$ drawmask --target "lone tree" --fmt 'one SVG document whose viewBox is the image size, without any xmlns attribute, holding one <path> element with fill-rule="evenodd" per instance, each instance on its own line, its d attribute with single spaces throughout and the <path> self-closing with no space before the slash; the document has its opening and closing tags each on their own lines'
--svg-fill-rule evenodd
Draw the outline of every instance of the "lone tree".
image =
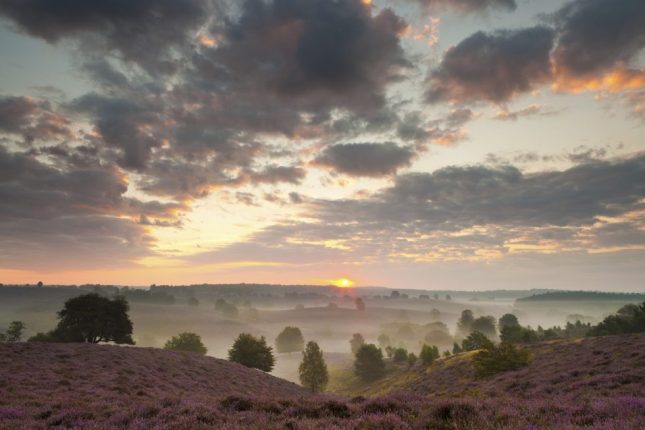
<svg viewBox="0 0 645 430">
<path fill-rule="evenodd" d="M 406 361 L 408 358 L 408 351 L 404 348 L 397 348 L 394 350 L 393 357 L 393 361 L 397 363 L 401 363 Z"/>
<path fill-rule="evenodd" d="M 417 356 L 413 353 L 409 353 L 408 357 L 407 358 L 408 366 L 411 367 L 417 362 Z"/>
<path fill-rule="evenodd" d="M 494 338 L 497 336 L 496 321 L 494 317 L 490 316 L 482 316 L 475 319 L 472 324 L 472 331 L 478 331 L 490 338 Z"/>
<path fill-rule="evenodd" d="M 5 333 L 0 333 L 0 342 L 18 342 L 22 340 L 23 332 L 26 326 L 22 321 L 12 321 L 9 326 Z"/>
<path fill-rule="evenodd" d="M 327 367 L 323 357 L 323 352 L 315 341 L 309 341 L 303 354 L 303 359 L 299 367 L 299 373 L 301 384 L 313 392 L 323 391 L 327 385 L 329 378 Z"/>
<path fill-rule="evenodd" d="M 233 319 L 238 317 L 239 313 L 237 306 L 221 298 L 218 298 L 214 306 L 216 311 L 222 314 L 224 317 Z"/>
<path fill-rule="evenodd" d="M 391 346 L 391 342 L 390 337 L 383 333 L 378 336 L 377 340 L 381 348 L 386 348 L 389 346 Z"/>
<path fill-rule="evenodd" d="M 241 333 L 237 338 L 228 353 L 228 357 L 230 361 L 236 362 L 245 366 L 258 369 L 269 373 L 273 368 L 275 363 L 275 359 L 272 352 L 272 348 L 268 346 L 264 337 L 257 338 L 247 333 Z"/>
<path fill-rule="evenodd" d="M 457 323 L 457 333 L 463 336 L 466 336 L 471 333 L 472 329 L 472 325 L 474 321 L 474 316 L 472 310 L 467 309 L 463 310 L 459 319 Z"/>
<path fill-rule="evenodd" d="M 304 338 L 301 331 L 298 327 L 291 327 L 287 326 L 276 338 L 275 341 L 276 351 L 279 353 L 286 353 L 293 352 L 302 351 L 304 347 Z"/>
<path fill-rule="evenodd" d="M 356 355 L 358 351 L 365 343 L 363 336 L 359 333 L 355 333 L 350 340 L 350 345 L 352 353 L 352 354 Z"/>
<path fill-rule="evenodd" d="M 183 332 L 169 339 L 164 346 L 164 349 L 180 351 L 192 352 L 204 355 L 207 353 L 207 349 L 202 342 L 200 336 L 194 333 L 188 332 Z"/>
<path fill-rule="evenodd" d="M 119 344 L 135 344 L 132 338 L 133 326 L 128 316 L 129 306 L 125 298 L 121 296 L 112 299 L 93 293 L 72 298 L 66 301 L 62 310 L 58 312 L 59 323 L 51 335 L 53 339 L 63 342 L 84 342 L 88 343 L 111 342 Z"/>
<path fill-rule="evenodd" d="M 358 297 L 360 298 L 356 298 L 355 302 L 355 306 L 357 310 L 362 312 L 365 311 L 366 307 L 366 306 L 362 298 Z"/>
<path fill-rule="evenodd" d="M 385 372 L 385 364 L 383 358 L 382 351 L 373 344 L 363 344 L 357 352 L 354 367 L 355 374 L 365 381 L 370 381 L 380 378 Z"/>
<path fill-rule="evenodd" d="M 505 327 L 519 327 L 520 325 L 517 317 L 513 314 L 508 313 L 500 317 L 498 321 L 498 328 L 500 332 L 501 333 Z"/>
</svg>

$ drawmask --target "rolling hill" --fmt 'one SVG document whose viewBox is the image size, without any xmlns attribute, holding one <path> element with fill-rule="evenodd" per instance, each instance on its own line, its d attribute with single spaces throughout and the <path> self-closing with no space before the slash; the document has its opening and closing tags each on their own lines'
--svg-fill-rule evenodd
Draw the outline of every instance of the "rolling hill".
<svg viewBox="0 0 645 430">
<path fill-rule="evenodd" d="M 222 360 L 185 353 L 146 348 L 69 344 L 28 343 L 0 344 L 0 428 L 5 429 L 164 429 L 392 429 L 485 430 L 590 429 L 640 429 L 645 419 L 645 334 L 546 343 L 532 346 L 533 361 L 527 368 L 480 380 L 474 378 L 470 364 L 471 352 L 440 360 L 427 369 L 419 367 L 395 369 L 382 381 L 362 388 L 364 396 L 312 395 L 295 384 Z M 382 394 L 378 397 L 366 397 L 371 394 Z"/>
<path fill-rule="evenodd" d="M 340 394 L 373 396 L 401 392 L 409 392 L 432 397 L 460 397 L 491 398 L 506 396 L 525 399 L 548 398 L 556 393 L 569 399 L 590 398 L 608 396 L 639 396 L 645 398 L 645 334 L 611 336 L 544 342 L 527 346 L 531 353 L 530 365 L 519 370 L 501 373 L 491 378 L 476 379 L 471 361 L 476 352 L 467 352 L 440 359 L 427 368 L 419 364 L 411 368 L 404 365 L 391 367 L 387 377 L 371 384 L 362 384 L 346 370 L 338 376 L 344 383 L 335 385 L 335 391 Z"/>
</svg>

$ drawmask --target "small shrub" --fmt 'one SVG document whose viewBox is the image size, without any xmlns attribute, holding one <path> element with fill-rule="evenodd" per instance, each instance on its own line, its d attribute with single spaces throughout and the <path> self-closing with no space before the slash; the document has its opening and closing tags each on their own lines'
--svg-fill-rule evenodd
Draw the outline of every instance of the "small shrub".
<svg viewBox="0 0 645 430">
<path fill-rule="evenodd" d="M 229 396 L 220 401 L 220 404 L 224 409 L 234 411 L 238 411 L 238 412 L 251 410 L 253 407 L 253 403 L 249 399 L 236 396 Z"/>
<path fill-rule="evenodd" d="M 493 346 L 481 351 L 473 358 L 473 363 L 477 377 L 484 377 L 493 375 L 505 371 L 516 370 L 527 365 L 530 357 L 528 351 L 518 348 L 514 345 L 509 343 L 503 343 L 498 346 Z"/>
</svg>

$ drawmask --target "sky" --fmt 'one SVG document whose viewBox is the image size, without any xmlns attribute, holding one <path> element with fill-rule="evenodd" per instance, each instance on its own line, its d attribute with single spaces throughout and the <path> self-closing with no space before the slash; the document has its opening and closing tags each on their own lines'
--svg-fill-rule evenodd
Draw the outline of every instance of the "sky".
<svg viewBox="0 0 645 430">
<path fill-rule="evenodd" d="M 92 283 L 132 285 L 248 282 L 327 285 L 347 278 L 351 284 L 403 288 L 470 290 L 544 288 L 645 291 L 645 3 L 641 0 L 251 0 L 130 0 L 97 1 L 1 0 L 0 13 L 0 283 L 88 284 Z"/>
</svg>

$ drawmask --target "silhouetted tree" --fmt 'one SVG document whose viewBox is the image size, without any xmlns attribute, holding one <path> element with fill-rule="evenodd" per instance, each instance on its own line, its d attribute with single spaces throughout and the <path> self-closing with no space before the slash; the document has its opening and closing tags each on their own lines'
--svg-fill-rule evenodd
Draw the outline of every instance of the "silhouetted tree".
<svg viewBox="0 0 645 430">
<path fill-rule="evenodd" d="M 299 367 L 299 376 L 302 385 L 314 392 L 323 391 L 327 385 L 329 379 L 327 367 L 323 357 L 323 352 L 315 341 L 309 341 L 306 346 L 305 351 L 303 351 L 303 359 Z"/>
<path fill-rule="evenodd" d="M 385 348 L 391 345 L 391 342 L 390 337 L 383 333 L 379 335 L 377 339 L 380 347 L 383 348 Z"/>
<path fill-rule="evenodd" d="M 350 344 L 351 350 L 354 355 L 357 353 L 361 346 L 365 344 L 365 342 L 363 336 L 359 333 L 355 333 L 350 340 Z"/>
<path fill-rule="evenodd" d="M 237 307 L 233 304 L 228 302 L 221 298 L 216 301 L 215 306 L 215 310 L 219 312 L 224 316 L 228 318 L 237 318 L 239 314 Z"/>
<path fill-rule="evenodd" d="M 413 353 L 409 353 L 407 359 L 408 366 L 411 367 L 417 362 L 417 356 Z"/>
<path fill-rule="evenodd" d="M 393 361 L 399 363 L 404 362 L 407 360 L 408 354 L 407 350 L 404 348 L 396 348 L 393 355 Z"/>
<path fill-rule="evenodd" d="M 490 316 L 481 316 L 473 321 L 471 327 L 472 331 L 477 331 L 482 333 L 490 338 L 495 338 L 497 335 L 496 325 L 496 321 L 494 317 Z"/>
<path fill-rule="evenodd" d="M 365 311 L 366 306 L 362 298 L 358 297 L 360 298 L 356 298 L 355 303 L 355 305 L 357 310 L 362 312 Z"/>
<path fill-rule="evenodd" d="M 206 355 L 207 349 L 202 342 L 200 336 L 194 333 L 189 332 L 185 332 L 177 335 L 168 340 L 164 346 L 164 349 L 180 351 L 194 352 L 202 355 Z"/>
<path fill-rule="evenodd" d="M 373 344 L 363 344 L 357 352 L 354 367 L 355 374 L 366 381 L 377 379 L 385 374 L 385 365 L 383 358 L 382 351 Z"/>
<path fill-rule="evenodd" d="M 390 297 L 395 299 L 400 297 L 402 295 L 397 291 L 395 290 L 390 293 Z"/>
<path fill-rule="evenodd" d="M 439 351 L 437 347 L 424 344 L 421 350 L 419 357 L 424 365 L 429 365 L 433 363 L 439 356 Z"/>
<path fill-rule="evenodd" d="M 482 332 L 474 331 L 466 338 L 462 342 L 462 347 L 463 351 L 471 351 L 473 350 L 489 348 L 493 346 L 493 344 Z"/>
<path fill-rule="evenodd" d="M 452 298 L 450 294 L 446 294 L 445 299 L 448 301 L 452 300 Z"/>
<path fill-rule="evenodd" d="M 474 316 L 472 310 L 467 309 L 463 310 L 459 319 L 457 323 L 457 332 L 462 335 L 466 336 L 471 333 L 472 329 L 472 325 L 474 321 Z"/>
<path fill-rule="evenodd" d="M 304 338 L 301 331 L 298 327 L 291 327 L 287 326 L 276 338 L 275 341 L 276 351 L 279 353 L 286 353 L 293 352 L 302 351 L 304 347 Z"/>
<path fill-rule="evenodd" d="M 457 354 L 463 352 L 463 350 L 459 344 L 460 343 L 454 342 L 453 346 L 452 351 L 453 354 Z"/>
<path fill-rule="evenodd" d="M 64 342 L 85 342 L 89 343 L 112 342 L 119 344 L 135 344 L 132 338 L 133 326 L 128 316 L 129 306 L 125 298 L 121 296 L 112 299 L 93 293 L 72 298 L 66 301 L 62 310 L 58 312 L 59 323 L 51 334 L 56 340 Z"/>
<path fill-rule="evenodd" d="M 23 333 L 26 326 L 22 321 L 12 321 L 7 329 L 5 333 L 0 333 L 0 342 L 18 342 L 22 340 Z"/>
<path fill-rule="evenodd" d="M 432 320 L 437 320 L 440 318 L 441 314 L 441 313 L 438 309 L 434 308 L 430 311 L 430 316 Z"/>
<path fill-rule="evenodd" d="M 39 281 L 36 286 L 39 287 L 43 287 L 43 282 L 41 281 Z"/>
<path fill-rule="evenodd" d="M 607 317 L 596 326 L 589 330 L 588 335 L 593 336 L 598 336 L 629 333 L 636 333 L 645 331 L 645 301 L 637 306 L 625 306 L 618 311 L 615 315 L 611 315 Z M 566 327 L 569 328 L 569 323 Z"/>
<path fill-rule="evenodd" d="M 196 297 L 189 297 L 187 302 L 189 306 L 199 306 L 200 302 L 199 301 Z"/>
<path fill-rule="evenodd" d="M 269 373 L 273 368 L 275 363 L 275 359 L 272 352 L 272 348 L 268 346 L 264 337 L 257 338 L 247 333 L 242 333 L 236 339 L 232 347 L 228 352 L 228 357 L 230 361 L 236 362 L 245 366 L 262 370 Z"/>
<path fill-rule="evenodd" d="M 437 293 L 434 294 L 434 299 L 437 300 L 439 300 L 439 294 Z"/>
<path fill-rule="evenodd" d="M 520 326 L 519 322 L 517 318 L 514 314 L 507 313 L 500 317 L 498 321 L 498 328 L 500 332 L 506 327 L 515 327 Z"/>
</svg>

